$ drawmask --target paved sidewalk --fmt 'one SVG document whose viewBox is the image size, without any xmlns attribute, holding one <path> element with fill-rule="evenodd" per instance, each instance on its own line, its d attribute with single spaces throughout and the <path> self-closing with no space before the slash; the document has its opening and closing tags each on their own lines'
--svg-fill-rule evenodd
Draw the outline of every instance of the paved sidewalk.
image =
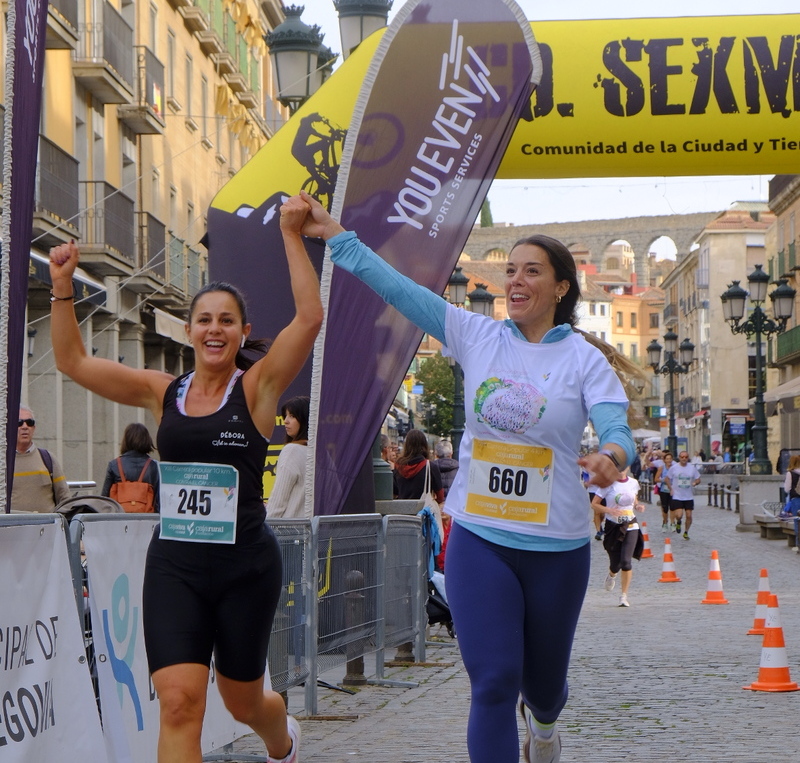
<svg viewBox="0 0 800 763">
<path fill-rule="evenodd" d="M 757 679 L 763 639 L 746 635 L 753 623 L 760 568 L 768 568 L 771 592 L 777 594 L 792 680 L 800 683 L 800 556 L 788 549 L 785 541 L 765 541 L 756 533 L 736 532 L 737 514 L 705 506 L 700 495 L 689 542 L 673 532 L 670 536 L 678 583 L 660 583 L 664 548 L 659 509 L 652 505 L 645 514 L 653 557 L 635 564 L 629 609 L 618 608 L 618 590 L 608 594 L 603 588 L 607 559 L 600 543 L 592 541 L 593 563 L 591 581 L 575 644 L 570 675 L 571 698 L 560 720 L 564 763 L 679 763 L 787 763 L 797 761 L 800 748 L 800 692 L 774 693 L 744 691 L 741 687 Z M 443 632 L 446 645 L 428 647 L 428 660 L 441 666 L 386 669 L 388 678 L 419 681 L 416 689 L 365 687 L 353 696 L 320 688 L 319 717 L 357 715 L 357 720 L 303 720 L 303 689 L 290 691 L 290 711 L 299 716 L 303 732 L 301 763 L 468 763 L 465 739 L 470 687 L 457 650 Z M 704 605 L 711 551 L 719 552 L 726 605 Z M 264 753 L 251 735 L 236 742 L 238 753 Z M 332 684 L 341 679 L 342 670 L 322 677 Z M 367 672 L 374 671 L 374 658 L 366 658 Z"/>
</svg>

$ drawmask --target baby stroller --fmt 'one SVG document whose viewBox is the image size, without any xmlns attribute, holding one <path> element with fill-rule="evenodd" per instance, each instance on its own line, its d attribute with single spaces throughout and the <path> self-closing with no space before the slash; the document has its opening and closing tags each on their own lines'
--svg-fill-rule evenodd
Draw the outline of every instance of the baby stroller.
<svg viewBox="0 0 800 763">
<path fill-rule="evenodd" d="M 443 573 L 435 571 L 429 580 L 428 585 L 428 597 L 426 605 L 426 609 L 429 625 L 441 624 L 445 626 L 449 636 L 452 638 L 456 638 L 451 612 L 447 601 L 444 582 L 444 577 Z"/>
<path fill-rule="evenodd" d="M 422 528 L 425 541 L 428 564 L 428 598 L 426 604 L 426 611 L 429 625 L 441 624 L 445 626 L 450 637 L 455 639 L 455 632 L 452 617 L 446 596 L 443 573 L 435 569 L 435 558 L 441 550 L 441 540 L 436 520 L 428 507 L 423 507 L 418 515 L 422 517 Z"/>
</svg>

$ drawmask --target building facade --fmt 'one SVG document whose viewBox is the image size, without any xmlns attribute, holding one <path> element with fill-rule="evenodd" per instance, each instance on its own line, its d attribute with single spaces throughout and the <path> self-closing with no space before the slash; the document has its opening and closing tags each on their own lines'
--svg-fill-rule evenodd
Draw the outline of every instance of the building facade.
<svg viewBox="0 0 800 763">
<path fill-rule="evenodd" d="M 686 438 L 690 452 L 701 449 L 711 455 L 714 442 L 735 454 L 750 441 L 749 433 L 752 420 L 748 401 L 755 393 L 755 344 L 742 334 L 733 334 L 723 316 L 720 296 L 734 280 L 746 283 L 746 279 L 756 266 L 767 262 L 767 233 L 775 218 L 765 202 L 737 202 L 704 228 L 696 240 L 696 245 L 664 280 L 662 286 L 666 294 L 664 313 L 664 328 L 673 330 L 681 341 L 687 337 L 695 346 L 695 360 L 686 373 L 674 375 L 674 403 L 677 436 Z M 670 399 L 665 377 L 664 405 L 669 415 Z"/>
<path fill-rule="evenodd" d="M 72 383 L 56 371 L 50 344 L 48 249 L 73 238 L 82 249 L 76 309 L 87 351 L 111 361 L 180 374 L 193 364 L 183 325 L 189 301 L 207 279 L 206 249 L 199 242 L 205 231 L 205 213 L 214 195 L 272 135 L 288 114 L 275 99 L 271 64 L 263 37 L 284 19 L 281 0 L 140 0 L 134 3 L 123 0 L 54 0 L 49 4 L 29 285 L 28 340 L 21 401 L 36 410 L 38 442 L 56 453 L 69 479 L 102 479 L 107 461 L 116 455 L 125 425 L 138 420 L 155 429 L 147 413 L 105 401 Z"/>
<path fill-rule="evenodd" d="M 800 369 L 800 319 L 798 315 L 800 299 L 796 299 L 794 313 L 784 333 L 778 336 L 773 345 L 771 358 L 776 369 L 765 397 L 767 404 L 768 422 L 776 424 L 770 427 L 771 445 L 778 449 L 800 450 Z M 776 216 L 776 221 L 769 234 L 770 250 L 774 255 L 769 262 L 769 275 L 774 279 L 783 277 L 800 294 L 800 260 L 798 256 L 798 224 L 800 220 L 800 175 L 777 175 L 769 183 L 769 206 Z"/>
</svg>

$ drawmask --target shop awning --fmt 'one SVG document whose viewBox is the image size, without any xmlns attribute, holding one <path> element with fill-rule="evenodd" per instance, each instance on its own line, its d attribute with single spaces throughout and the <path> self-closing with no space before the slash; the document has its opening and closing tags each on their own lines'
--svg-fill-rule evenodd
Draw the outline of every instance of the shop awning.
<svg viewBox="0 0 800 763">
<path fill-rule="evenodd" d="M 767 415 L 772 415 L 775 411 L 779 403 L 784 411 L 788 412 L 800 410 L 800 377 L 796 377 L 765 392 L 763 396 L 766 407 Z M 755 398 L 751 398 L 749 402 L 751 405 L 755 402 Z"/>
<path fill-rule="evenodd" d="M 104 284 L 93 278 L 85 271 L 78 267 L 75 271 L 73 277 L 73 283 L 78 300 L 97 305 L 105 305 L 107 292 Z M 49 258 L 31 250 L 29 268 L 29 276 L 33 277 L 48 286 L 52 286 L 49 269 Z"/>
<path fill-rule="evenodd" d="M 185 322 L 169 313 L 158 308 L 154 308 L 153 312 L 155 320 L 155 331 L 160 335 L 168 338 L 178 343 L 186 345 L 190 345 L 185 330 Z"/>
</svg>

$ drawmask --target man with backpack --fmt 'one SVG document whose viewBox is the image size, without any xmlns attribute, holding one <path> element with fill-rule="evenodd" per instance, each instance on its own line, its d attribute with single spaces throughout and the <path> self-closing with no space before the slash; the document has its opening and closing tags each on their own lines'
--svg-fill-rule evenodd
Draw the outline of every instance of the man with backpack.
<svg viewBox="0 0 800 763">
<path fill-rule="evenodd" d="M 64 473 L 58 461 L 45 449 L 37 447 L 33 442 L 36 424 L 34 415 L 30 408 L 20 406 L 11 505 L 12 511 L 51 513 L 61 501 L 71 497 Z"/>
</svg>

